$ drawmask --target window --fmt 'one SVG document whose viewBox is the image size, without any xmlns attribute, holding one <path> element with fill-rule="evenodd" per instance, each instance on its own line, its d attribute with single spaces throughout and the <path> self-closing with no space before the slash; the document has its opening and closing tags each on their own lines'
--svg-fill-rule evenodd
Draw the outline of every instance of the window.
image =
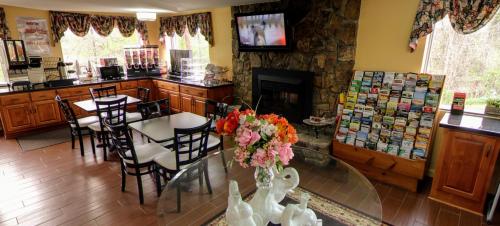
<svg viewBox="0 0 500 226">
<path fill-rule="evenodd" d="M 467 96 L 465 106 L 465 111 L 483 113 L 487 98 L 496 97 L 500 94 L 500 13 L 497 13 L 484 27 L 473 33 L 465 35 L 460 34 L 453 30 L 448 17 L 446 17 L 435 25 L 434 31 L 428 38 L 422 71 L 432 74 L 446 74 L 446 79 L 443 93 L 440 108 L 450 109 L 454 92 L 465 92 Z"/>
<path fill-rule="evenodd" d="M 190 35 L 186 27 L 183 36 L 179 36 L 175 33 L 173 37 L 167 36 L 165 34 L 165 42 L 167 57 L 167 65 L 171 68 L 170 55 L 170 50 L 173 49 L 188 50 L 192 50 L 192 55 L 193 61 L 200 65 L 204 70 L 205 66 L 210 63 L 209 50 L 209 44 L 206 40 L 204 36 L 200 33 L 199 28 L 194 38 Z"/>
<path fill-rule="evenodd" d="M 110 35 L 106 37 L 101 36 L 95 32 L 93 28 L 91 27 L 88 33 L 83 37 L 79 37 L 74 34 L 68 29 L 64 34 L 60 42 L 61 42 L 62 51 L 65 62 L 75 62 L 77 59 L 81 66 L 87 66 L 89 60 L 96 65 L 101 58 L 117 58 L 118 64 L 122 66 L 125 65 L 124 52 L 125 47 L 141 46 L 141 38 L 137 31 L 130 37 L 123 37 L 117 28 L 114 28 Z"/>
</svg>

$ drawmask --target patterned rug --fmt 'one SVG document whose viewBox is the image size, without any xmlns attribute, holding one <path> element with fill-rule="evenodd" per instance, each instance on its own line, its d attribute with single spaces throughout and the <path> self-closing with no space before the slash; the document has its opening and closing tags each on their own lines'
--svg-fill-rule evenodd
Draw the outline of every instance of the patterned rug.
<svg viewBox="0 0 500 226">
<path fill-rule="evenodd" d="M 321 219 L 324 226 L 328 225 L 341 226 L 378 226 L 381 224 L 376 219 L 344 206 L 340 204 L 308 191 L 297 186 L 294 193 L 288 193 L 282 203 L 298 203 L 300 199 L 300 195 L 304 192 L 308 192 L 310 195 L 310 199 L 307 206 L 314 211 L 319 219 Z M 204 224 L 208 226 L 227 226 L 225 219 L 225 212 L 221 212 L 218 216 Z M 245 198 L 245 201 L 249 201 L 252 197 L 253 193 Z M 383 223 L 381 225 L 388 226 L 391 224 Z M 275 224 L 269 223 L 270 226 Z"/>
</svg>

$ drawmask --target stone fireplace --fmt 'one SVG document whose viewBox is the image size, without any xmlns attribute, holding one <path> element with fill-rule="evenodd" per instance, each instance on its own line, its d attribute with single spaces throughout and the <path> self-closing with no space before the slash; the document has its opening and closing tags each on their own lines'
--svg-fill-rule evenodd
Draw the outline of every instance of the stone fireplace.
<svg viewBox="0 0 500 226">
<path fill-rule="evenodd" d="M 304 71 L 298 71 L 275 69 L 253 68 L 252 71 L 252 102 L 254 105 L 254 109 L 257 109 L 259 114 L 274 113 L 285 117 L 291 122 L 300 123 L 302 119 L 307 118 L 311 115 L 312 107 L 312 79 L 315 73 Z M 258 109 L 256 106 L 258 102 Z"/>
<path fill-rule="evenodd" d="M 308 71 L 312 82 L 311 97 L 311 115 L 321 115 L 326 112 L 332 112 L 336 111 L 338 95 L 343 91 L 347 90 L 353 71 L 356 42 L 356 36 L 361 0 L 281 0 L 283 1 L 237 6 L 232 7 L 232 13 L 241 13 L 283 11 L 287 13 L 287 17 L 290 22 L 292 36 L 292 51 L 239 52 L 234 17 L 232 22 L 233 30 L 233 79 L 235 86 L 235 94 L 242 97 L 248 103 L 256 104 L 253 93 L 254 89 L 252 68 L 261 68 L 300 71 Z M 283 93 L 288 101 L 293 102 L 293 95 Z M 305 119 L 309 116 L 301 115 Z"/>
</svg>

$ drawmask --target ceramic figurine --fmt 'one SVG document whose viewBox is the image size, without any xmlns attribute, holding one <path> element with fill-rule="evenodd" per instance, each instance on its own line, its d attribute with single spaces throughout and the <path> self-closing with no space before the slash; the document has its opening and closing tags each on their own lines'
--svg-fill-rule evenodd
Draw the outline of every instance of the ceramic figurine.
<svg viewBox="0 0 500 226">
<path fill-rule="evenodd" d="M 260 216 L 254 215 L 252 207 L 247 203 L 243 201 L 236 181 L 230 181 L 229 189 L 228 206 L 226 213 L 226 220 L 229 226 L 255 226 L 262 225 L 262 219 Z"/>
</svg>

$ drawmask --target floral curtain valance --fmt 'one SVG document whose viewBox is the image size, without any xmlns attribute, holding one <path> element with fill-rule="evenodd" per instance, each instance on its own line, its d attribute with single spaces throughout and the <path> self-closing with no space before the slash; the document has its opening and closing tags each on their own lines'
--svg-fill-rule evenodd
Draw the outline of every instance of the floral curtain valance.
<svg viewBox="0 0 500 226">
<path fill-rule="evenodd" d="M 9 39 L 10 37 L 10 32 L 7 25 L 5 12 L 3 8 L 0 7 L 0 38 L 3 39 Z"/>
<path fill-rule="evenodd" d="M 462 34 L 468 34 L 478 30 L 486 24 L 495 14 L 500 6 L 500 0 L 421 0 L 418 8 L 410 37 L 410 43 L 409 45 L 412 51 L 416 49 L 418 39 L 432 33 L 435 23 L 436 23 L 447 15 L 449 16 L 451 24 L 455 31 Z"/>
<path fill-rule="evenodd" d="M 125 37 L 129 37 L 133 34 L 134 30 L 137 30 L 143 41 L 148 42 L 148 31 L 145 22 L 139 21 L 134 17 L 93 15 L 76 13 L 60 12 L 50 11 L 50 18 L 53 41 L 56 43 L 64 36 L 64 32 L 69 28 L 75 35 L 82 37 L 88 33 L 90 26 L 101 36 L 109 36 L 116 24 L 121 34 Z"/>
<path fill-rule="evenodd" d="M 211 46 L 214 43 L 212 26 L 211 13 L 207 12 L 203 13 L 194 14 L 160 18 L 160 36 L 165 34 L 171 37 L 174 35 L 174 31 L 177 35 L 181 36 L 185 33 L 186 27 L 191 36 L 195 36 L 199 28 L 201 33 Z"/>
</svg>

